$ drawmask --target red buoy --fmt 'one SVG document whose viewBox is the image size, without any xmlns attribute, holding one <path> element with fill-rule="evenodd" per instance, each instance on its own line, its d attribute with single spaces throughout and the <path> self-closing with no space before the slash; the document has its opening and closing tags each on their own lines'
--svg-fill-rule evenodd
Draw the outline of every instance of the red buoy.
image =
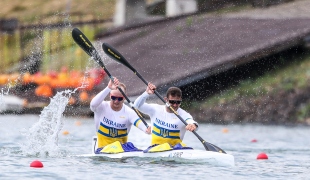
<svg viewBox="0 0 310 180">
<path fill-rule="evenodd" d="M 265 153 L 261 153 L 257 155 L 257 159 L 268 159 L 268 157 Z"/>
<path fill-rule="evenodd" d="M 42 162 L 41 162 L 37 160 L 33 161 L 30 165 L 30 167 L 38 168 L 42 168 L 43 166 Z"/>
<path fill-rule="evenodd" d="M 257 140 L 256 139 L 252 139 L 251 142 L 257 142 Z"/>
</svg>

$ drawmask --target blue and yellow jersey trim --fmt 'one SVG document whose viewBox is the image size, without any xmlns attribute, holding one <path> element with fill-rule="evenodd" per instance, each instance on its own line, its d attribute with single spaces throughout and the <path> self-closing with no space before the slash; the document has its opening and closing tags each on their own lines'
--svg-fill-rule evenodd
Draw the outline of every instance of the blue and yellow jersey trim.
<svg viewBox="0 0 310 180">
<path fill-rule="evenodd" d="M 116 138 L 125 136 L 129 135 L 127 133 L 127 128 L 123 129 L 118 129 L 104 125 L 103 123 L 100 123 L 99 130 L 98 128 L 98 133 L 99 133 L 107 137 L 108 137 Z"/>
<path fill-rule="evenodd" d="M 188 122 L 186 121 L 191 120 L 191 118 L 187 118 L 186 120 L 185 118 L 185 122 Z"/>
<path fill-rule="evenodd" d="M 126 143 L 127 141 L 128 134 L 127 132 L 127 128 L 123 129 L 118 129 L 104 125 L 105 124 L 101 123 L 100 124 L 97 134 L 98 140 L 98 147 L 102 147 L 112 143 L 116 141 L 120 141 L 122 143 Z"/>
<path fill-rule="evenodd" d="M 166 138 L 171 138 L 173 139 L 180 138 L 180 130 L 171 130 L 163 128 L 155 124 L 153 124 L 153 129 L 152 133 L 158 136 Z"/>
<path fill-rule="evenodd" d="M 137 119 L 134 123 L 134 126 L 138 127 L 139 125 L 142 121 L 141 119 Z"/>
<path fill-rule="evenodd" d="M 155 124 L 153 124 L 152 137 L 152 144 L 159 144 L 168 143 L 172 145 L 173 147 L 176 144 L 181 142 L 180 135 L 180 130 L 172 130 L 166 129 Z"/>
</svg>

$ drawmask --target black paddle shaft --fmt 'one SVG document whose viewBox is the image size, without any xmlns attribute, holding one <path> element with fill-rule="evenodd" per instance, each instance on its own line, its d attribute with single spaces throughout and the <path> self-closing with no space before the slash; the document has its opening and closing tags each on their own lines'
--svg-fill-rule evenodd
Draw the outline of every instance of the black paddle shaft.
<svg viewBox="0 0 310 180">
<path fill-rule="evenodd" d="M 103 49 L 106 54 L 114 60 L 124 65 L 130 69 L 147 85 L 148 85 L 148 83 L 140 74 L 136 69 L 131 66 L 127 60 L 123 57 L 121 53 L 120 53 L 114 48 L 108 44 L 107 43 L 103 43 L 102 46 Z M 226 153 L 225 151 L 218 147 L 212 144 L 205 141 L 198 135 L 196 131 L 192 131 L 196 137 L 200 140 L 207 151 L 212 151 Z M 185 125 L 188 125 L 184 119 L 180 116 L 178 114 L 170 105 L 170 104 L 166 102 L 162 96 L 155 90 L 154 92 L 166 105 Z"/>
<path fill-rule="evenodd" d="M 99 53 L 97 52 L 95 48 L 85 35 L 77 28 L 74 28 L 72 31 L 72 36 L 75 42 L 91 57 L 101 66 L 112 81 L 114 80 L 113 76 L 110 73 L 106 68 L 103 62 L 100 57 Z M 127 101 L 131 107 L 136 113 L 140 118 L 147 128 L 149 127 L 148 125 L 139 111 L 133 106 L 131 102 L 122 89 L 118 86 L 117 87 L 118 89 Z"/>
</svg>

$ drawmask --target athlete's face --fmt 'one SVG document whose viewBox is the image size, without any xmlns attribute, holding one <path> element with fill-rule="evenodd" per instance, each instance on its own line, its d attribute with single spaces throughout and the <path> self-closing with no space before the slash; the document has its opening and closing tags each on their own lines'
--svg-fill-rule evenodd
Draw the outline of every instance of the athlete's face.
<svg viewBox="0 0 310 180">
<path fill-rule="evenodd" d="M 182 98 L 181 97 L 173 96 L 169 95 L 168 99 L 167 97 L 165 98 L 166 102 L 168 102 L 172 108 L 173 108 L 176 112 L 179 107 L 180 107 L 182 100 Z M 170 110 L 168 107 L 169 111 L 170 111 Z"/>
<path fill-rule="evenodd" d="M 118 90 L 112 90 L 110 93 L 110 101 L 111 99 L 110 104 L 112 109 L 116 111 L 120 110 L 122 107 L 124 102 L 124 98 L 120 91 Z"/>
</svg>

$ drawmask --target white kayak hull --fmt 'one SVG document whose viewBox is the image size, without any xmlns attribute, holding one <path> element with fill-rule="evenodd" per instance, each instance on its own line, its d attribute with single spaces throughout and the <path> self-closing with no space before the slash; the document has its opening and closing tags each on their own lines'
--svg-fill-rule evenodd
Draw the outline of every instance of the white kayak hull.
<svg viewBox="0 0 310 180">
<path fill-rule="evenodd" d="M 194 160 L 200 162 L 204 162 L 212 164 L 234 166 L 234 158 L 232 155 L 210 151 L 200 150 L 187 149 L 183 150 L 173 150 L 161 152 L 151 153 L 145 153 L 141 151 L 139 152 L 128 152 L 113 154 L 83 154 L 78 156 L 85 157 L 103 157 L 115 159 L 118 158 L 138 157 L 141 158 L 162 158 L 168 160 Z"/>
<path fill-rule="evenodd" d="M 228 154 L 210 151 L 202 150 L 187 149 L 175 150 L 166 151 L 162 152 L 150 153 L 144 153 L 143 151 L 129 152 L 120 153 L 114 154 L 95 154 L 96 149 L 98 148 L 97 145 L 97 137 L 95 136 L 93 137 L 92 148 L 92 153 L 90 154 L 85 154 L 79 155 L 77 156 L 84 157 L 102 157 L 116 159 L 131 157 L 148 158 L 160 158 L 168 160 L 176 160 L 180 161 L 185 160 L 188 162 L 188 160 L 192 160 L 196 162 L 201 162 L 220 165 L 234 166 L 234 156 Z"/>
</svg>

